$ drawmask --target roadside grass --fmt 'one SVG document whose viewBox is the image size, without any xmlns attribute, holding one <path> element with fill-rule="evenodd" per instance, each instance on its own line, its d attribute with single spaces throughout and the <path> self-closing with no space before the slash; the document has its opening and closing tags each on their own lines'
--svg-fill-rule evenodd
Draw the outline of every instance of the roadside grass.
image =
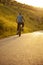
<svg viewBox="0 0 43 65">
<path fill-rule="evenodd" d="M 23 33 L 27 33 L 40 30 L 43 30 L 43 12 L 42 14 L 43 10 L 43 9 L 33 8 L 35 7 L 29 6 L 24 4 L 24 5 L 21 4 L 16 2 L 16 6 L 10 5 L 11 6 L 0 4 L 0 38 L 7 37 L 13 35 L 15 35 L 17 31 L 16 32 L 17 26 L 16 19 L 19 11 L 20 12 L 21 12 L 25 20 L 24 23 L 25 24 Z"/>
</svg>

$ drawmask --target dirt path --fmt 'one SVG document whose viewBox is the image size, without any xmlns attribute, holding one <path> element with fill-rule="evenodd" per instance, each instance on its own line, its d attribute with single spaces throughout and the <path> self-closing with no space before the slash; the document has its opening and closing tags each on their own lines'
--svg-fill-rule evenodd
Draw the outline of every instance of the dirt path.
<svg viewBox="0 0 43 65">
<path fill-rule="evenodd" d="M 24 34 L 20 37 L 16 36 L 12 36 L 12 37 L 0 40 L 0 65 L 43 65 L 43 33 L 41 32 L 33 32 L 35 33 Z"/>
</svg>

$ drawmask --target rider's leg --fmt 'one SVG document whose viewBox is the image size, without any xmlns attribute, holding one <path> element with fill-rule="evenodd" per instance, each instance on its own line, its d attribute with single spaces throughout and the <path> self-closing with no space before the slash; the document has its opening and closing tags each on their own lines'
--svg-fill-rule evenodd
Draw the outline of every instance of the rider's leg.
<svg viewBox="0 0 43 65">
<path fill-rule="evenodd" d="M 22 32 L 24 29 L 24 22 L 22 22 Z"/>
<path fill-rule="evenodd" d="M 17 31 L 18 31 L 21 23 L 18 23 L 17 26 Z"/>
<path fill-rule="evenodd" d="M 17 33 L 18 35 L 20 25 L 22 24 L 20 23 L 18 23 L 17 26 Z"/>
</svg>

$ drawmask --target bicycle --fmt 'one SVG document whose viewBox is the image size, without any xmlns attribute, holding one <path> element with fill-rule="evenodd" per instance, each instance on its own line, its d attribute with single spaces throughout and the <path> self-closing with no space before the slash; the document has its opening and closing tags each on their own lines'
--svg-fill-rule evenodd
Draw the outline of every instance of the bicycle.
<svg viewBox="0 0 43 65">
<path fill-rule="evenodd" d="M 19 27 L 17 34 L 18 36 L 19 34 L 19 38 L 21 36 L 22 28 L 22 24 L 20 24 Z"/>
</svg>

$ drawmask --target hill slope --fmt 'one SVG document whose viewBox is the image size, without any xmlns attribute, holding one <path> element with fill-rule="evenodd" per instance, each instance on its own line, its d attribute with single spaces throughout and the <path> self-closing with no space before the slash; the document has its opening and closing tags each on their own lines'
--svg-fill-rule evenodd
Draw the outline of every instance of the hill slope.
<svg viewBox="0 0 43 65">
<path fill-rule="evenodd" d="M 31 32 L 39 30 L 43 30 L 43 9 L 41 9 L 30 6 L 16 2 L 15 1 L 10 3 L 12 4 L 10 5 L 6 5 L 0 4 L 0 37 L 3 37 L 15 34 L 16 33 L 16 29 L 17 25 L 16 22 L 16 18 L 18 14 L 18 12 L 21 12 L 24 17 L 25 21 L 24 24 L 25 22 L 24 32 Z"/>
</svg>

